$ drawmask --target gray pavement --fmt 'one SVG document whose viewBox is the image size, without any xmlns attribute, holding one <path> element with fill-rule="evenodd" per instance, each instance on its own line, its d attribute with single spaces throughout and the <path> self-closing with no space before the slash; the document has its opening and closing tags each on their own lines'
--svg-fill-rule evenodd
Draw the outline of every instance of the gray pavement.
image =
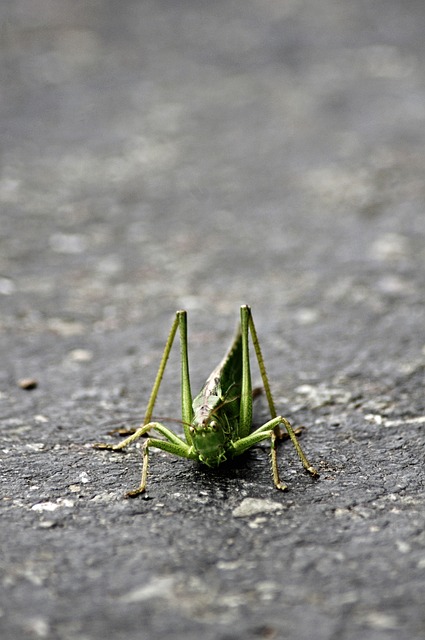
<svg viewBox="0 0 425 640">
<path fill-rule="evenodd" d="M 425 5 L 418 0 L 367 0 L 127 1 L 24 0 L 1 4 L 0 328 L 1 332 L 0 404 L 1 408 L 0 633 L 2 640 L 155 640 L 159 639 L 420 640 L 425 637 L 424 392 L 425 342 L 424 331 Z M 142 458 L 135 447 L 123 454 L 91 449 L 94 441 L 114 442 L 110 429 L 140 422 L 175 309 L 188 309 L 192 387 L 195 392 L 228 347 L 243 302 L 252 307 L 278 408 L 295 425 L 305 425 L 301 444 L 322 475 L 317 482 L 306 476 L 287 442 L 279 450 L 279 466 L 290 490 L 284 494 L 273 489 L 267 445 L 258 446 L 236 462 L 213 472 L 184 459 L 153 452 L 147 496 L 125 501 L 123 494 L 139 482 Z M 180 417 L 178 348 L 174 349 L 156 407 L 158 416 Z"/>
</svg>

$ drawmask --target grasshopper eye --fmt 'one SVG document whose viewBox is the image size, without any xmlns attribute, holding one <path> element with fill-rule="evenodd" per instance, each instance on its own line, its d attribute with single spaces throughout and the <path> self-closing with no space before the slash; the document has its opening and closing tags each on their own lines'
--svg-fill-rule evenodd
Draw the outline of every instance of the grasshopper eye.
<svg viewBox="0 0 425 640">
<path fill-rule="evenodd" d="M 218 423 L 214 420 L 209 423 L 210 428 L 215 431 L 218 429 Z"/>
</svg>

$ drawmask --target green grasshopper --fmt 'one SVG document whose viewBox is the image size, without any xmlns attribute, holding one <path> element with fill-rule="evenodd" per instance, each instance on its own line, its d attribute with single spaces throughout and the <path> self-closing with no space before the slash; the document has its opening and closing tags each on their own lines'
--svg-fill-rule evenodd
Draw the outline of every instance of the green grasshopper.
<svg viewBox="0 0 425 640">
<path fill-rule="evenodd" d="M 289 422 L 283 417 L 277 415 L 250 307 L 245 305 L 240 308 L 241 319 L 236 335 L 228 351 L 220 363 L 211 373 L 199 394 L 192 400 L 189 371 L 186 311 L 181 310 L 177 312 L 167 340 L 142 425 L 118 445 L 98 443 L 93 447 L 120 451 L 152 430 L 162 435 L 164 439 L 148 437 L 143 446 L 143 465 L 140 486 L 127 493 L 128 498 L 145 492 L 147 482 L 149 449 L 155 447 L 177 456 L 201 462 L 209 467 L 216 467 L 225 461 L 240 455 L 256 444 L 267 439 L 271 441 L 271 459 L 274 484 L 277 489 L 286 490 L 287 486 L 280 481 L 277 462 L 276 442 L 284 436 L 279 425 L 284 426 L 305 469 L 314 477 L 318 477 L 318 472 L 308 461 Z M 178 327 L 180 332 L 181 360 L 181 396 L 184 439 L 159 422 L 151 421 L 156 399 L 176 333 Z M 249 354 L 249 332 L 254 347 L 270 411 L 271 419 L 252 432 L 252 391 Z"/>
</svg>

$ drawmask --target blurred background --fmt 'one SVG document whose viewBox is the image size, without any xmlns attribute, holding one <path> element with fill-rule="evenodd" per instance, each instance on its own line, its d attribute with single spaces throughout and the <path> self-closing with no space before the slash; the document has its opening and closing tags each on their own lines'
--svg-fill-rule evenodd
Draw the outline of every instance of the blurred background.
<svg viewBox="0 0 425 640">
<path fill-rule="evenodd" d="M 1 87 L 1 292 L 5 304 L 2 327 L 33 331 L 112 331 L 182 307 L 213 317 L 213 325 L 228 315 L 233 317 L 239 303 L 249 302 L 273 332 L 292 323 L 307 325 L 307 331 L 347 308 L 337 328 L 347 338 L 414 292 L 413 265 L 424 257 L 422 203 L 424 163 L 424 5 L 418 1 L 261 0 L 200 2 L 182 1 L 17 0 L 0 6 L 2 74 Z"/>
</svg>

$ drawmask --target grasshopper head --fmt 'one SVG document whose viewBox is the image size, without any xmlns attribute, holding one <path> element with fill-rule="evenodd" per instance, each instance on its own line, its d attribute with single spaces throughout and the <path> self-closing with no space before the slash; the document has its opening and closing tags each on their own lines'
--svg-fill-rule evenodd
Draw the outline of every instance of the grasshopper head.
<svg viewBox="0 0 425 640">
<path fill-rule="evenodd" d="M 191 423 L 190 432 L 192 438 L 193 446 L 197 453 L 200 461 L 211 467 L 216 467 L 226 459 L 225 451 L 226 435 L 222 427 L 215 417 L 210 417 L 205 419 L 202 423 Z"/>
</svg>

